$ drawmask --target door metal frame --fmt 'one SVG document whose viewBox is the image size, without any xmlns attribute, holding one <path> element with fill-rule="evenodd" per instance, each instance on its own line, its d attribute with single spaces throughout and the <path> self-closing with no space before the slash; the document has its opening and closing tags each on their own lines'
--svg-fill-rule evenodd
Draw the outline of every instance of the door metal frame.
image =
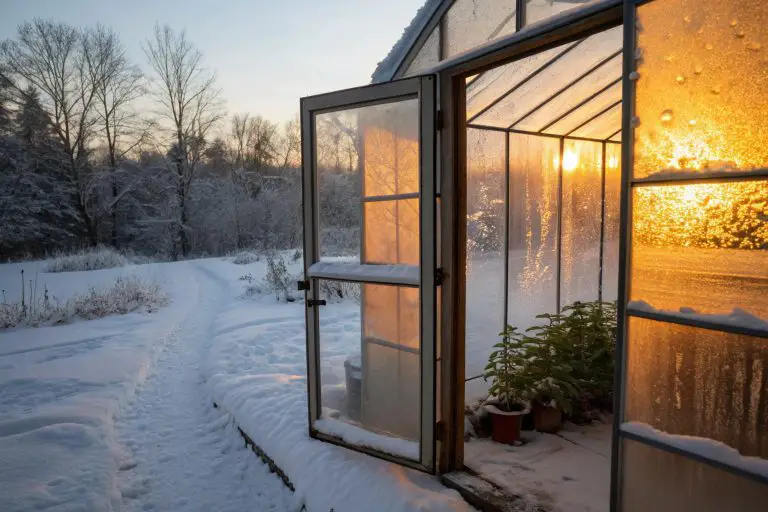
<svg viewBox="0 0 768 512">
<path fill-rule="evenodd" d="M 437 281 L 436 240 L 436 138 L 436 75 L 421 76 L 301 98 L 302 170 L 304 238 L 304 277 L 310 284 L 305 294 L 308 412 L 309 433 L 312 437 L 393 462 L 432 473 L 436 470 L 435 458 L 436 446 L 436 309 Z M 320 300 L 317 282 L 322 276 L 313 276 L 310 267 L 320 261 L 319 232 L 319 205 L 316 169 L 315 118 L 319 114 L 400 101 L 410 98 L 419 98 L 419 127 L 420 189 L 418 194 L 420 217 L 420 395 L 420 459 L 416 461 L 349 443 L 339 438 L 317 431 L 313 426 L 315 420 L 321 417 L 321 396 L 319 366 L 319 315 L 316 306 L 309 306 L 307 300 Z M 336 277 L 329 279 L 366 282 L 353 275 L 346 279 Z M 412 283 L 390 283 L 383 284 L 413 287 Z"/>
</svg>

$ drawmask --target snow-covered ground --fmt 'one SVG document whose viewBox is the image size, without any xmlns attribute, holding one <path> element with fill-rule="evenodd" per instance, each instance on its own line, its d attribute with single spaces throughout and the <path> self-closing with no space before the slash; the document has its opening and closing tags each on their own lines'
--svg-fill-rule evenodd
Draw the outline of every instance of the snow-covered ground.
<svg viewBox="0 0 768 512">
<path fill-rule="evenodd" d="M 160 283 L 171 300 L 169 305 L 153 313 L 135 313 L 61 325 L 0 331 L 0 509 L 6 511 L 38 509 L 75 510 L 299 510 L 303 504 L 309 510 L 465 510 L 469 508 L 456 492 L 445 489 L 434 477 L 308 438 L 306 402 L 304 304 L 277 302 L 273 294 L 243 294 L 246 283 L 237 278 L 249 273 L 258 281 L 266 274 L 264 261 L 239 266 L 224 258 L 173 263 L 151 264 L 88 272 L 42 273 L 43 262 L 0 265 L 0 284 L 11 301 L 21 269 L 47 287 L 52 295 L 62 299 L 95 286 L 109 285 L 119 276 L 137 275 Z M 297 490 L 294 494 L 244 444 L 234 425 L 239 426 L 282 468 Z M 329 309 L 324 325 L 344 330 L 351 317 L 348 304 L 337 304 Z M 344 336 L 330 339 L 325 350 L 345 354 Z M 288 271 L 298 272 L 297 262 Z"/>
</svg>

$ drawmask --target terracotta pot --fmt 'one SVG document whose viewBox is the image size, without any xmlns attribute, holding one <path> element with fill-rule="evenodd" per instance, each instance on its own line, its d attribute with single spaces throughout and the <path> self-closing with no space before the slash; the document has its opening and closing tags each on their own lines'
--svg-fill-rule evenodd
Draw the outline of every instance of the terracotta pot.
<svg viewBox="0 0 768 512">
<path fill-rule="evenodd" d="M 560 408 L 542 404 L 539 402 L 534 402 L 533 409 L 534 424 L 537 431 L 547 433 L 555 433 L 560 430 L 562 423 L 562 411 Z"/>
<path fill-rule="evenodd" d="M 512 444 L 520 439 L 521 425 L 521 420 L 524 415 L 530 413 L 530 407 L 526 406 L 522 411 L 503 411 L 493 405 L 486 405 L 485 408 L 491 416 L 492 422 L 492 439 L 496 442 L 506 444 Z"/>
</svg>

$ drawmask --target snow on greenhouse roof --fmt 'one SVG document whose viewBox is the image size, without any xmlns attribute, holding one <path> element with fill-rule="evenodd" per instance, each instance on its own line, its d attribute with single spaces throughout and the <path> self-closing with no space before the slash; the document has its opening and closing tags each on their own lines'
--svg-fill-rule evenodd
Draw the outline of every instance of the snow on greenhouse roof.
<svg viewBox="0 0 768 512">
<path fill-rule="evenodd" d="M 443 2 L 452 0 L 426 0 L 423 6 L 419 9 L 409 25 L 404 30 L 400 38 L 393 46 L 385 58 L 379 62 L 375 70 L 372 75 L 372 83 L 377 83 L 389 81 L 393 79 L 398 68 L 410 49 L 414 44 L 419 36 Z"/>
</svg>

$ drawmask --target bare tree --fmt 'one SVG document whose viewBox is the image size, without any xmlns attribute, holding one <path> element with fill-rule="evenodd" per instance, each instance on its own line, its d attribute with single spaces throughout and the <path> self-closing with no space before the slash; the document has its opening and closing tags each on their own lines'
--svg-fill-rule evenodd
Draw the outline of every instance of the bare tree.
<svg viewBox="0 0 768 512">
<path fill-rule="evenodd" d="M 91 243 L 96 244 L 98 240 L 95 219 L 89 210 L 87 157 L 89 142 L 94 121 L 93 108 L 95 88 L 87 68 L 85 56 L 87 49 L 80 31 L 68 25 L 36 18 L 31 22 L 26 22 L 19 27 L 16 40 L 5 40 L 0 47 L 0 53 L 9 72 L 24 81 L 16 91 L 23 96 L 28 88 L 21 89 L 23 85 L 30 86 L 41 92 L 41 103 L 51 121 L 52 128 L 67 158 L 69 176 L 78 193 L 77 206 Z"/>
<path fill-rule="evenodd" d="M 298 116 L 294 116 L 293 118 L 285 123 L 281 147 L 282 151 L 281 168 L 285 169 L 291 167 L 299 167 L 301 155 L 301 141 L 300 124 Z"/>
<path fill-rule="evenodd" d="M 154 75 L 154 94 L 161 108 L 161 114 L 169 122 L 174 140 L 173 157 L 177 180 L 177 196 L 179 213 L 177 235 L 183 257 L 187 256 L 190 248 L 188 233 L 188 202 L 190 187 L 195 177 L 197 168 L 204 153 L 206 135 L 222 115 L 215 74 L 203 67 L 202 54 L 187 38 L 184 31 L 176 33 L 169 27 L 156 25 L 154 37 L 146 41 L 144 50 Z"/>
</svg>

